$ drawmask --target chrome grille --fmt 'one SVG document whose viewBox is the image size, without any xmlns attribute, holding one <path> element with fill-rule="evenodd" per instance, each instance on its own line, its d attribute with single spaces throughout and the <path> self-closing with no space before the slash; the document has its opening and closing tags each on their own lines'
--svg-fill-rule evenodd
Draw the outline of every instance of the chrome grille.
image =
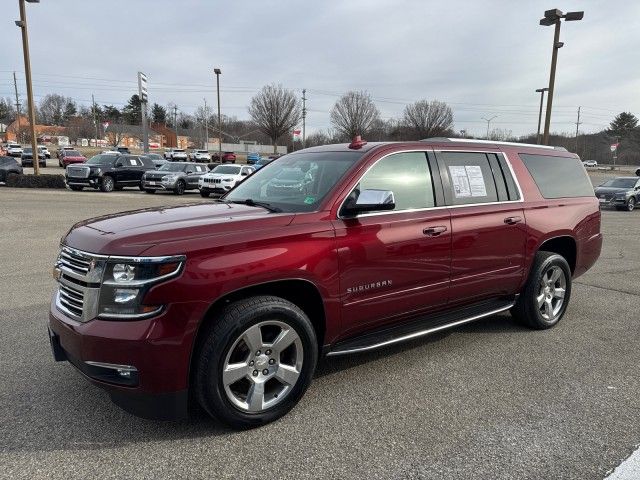
<svg viewBox="0 0 640 480">
<path fill-rule="evenodd" d="M 84 166 L 68 166 L 67 169 L 67 173 L 68 177 L 79 178 L 88 178 L 89 176 L 90 169 L 88 167 Z"/>
<path fill-rule="evenodd" d="M 78 289 L 74 288 L 67 284 L 59 283 L 59 305 L 69 314 L 76 317 L 82 317 L 84 305 L 84 292 Z"/>
<path fill-rule="evenodd" d="M 148 172 L 145 176 L 145 180 L 152 181 L 160 181 L 165 174 L 148 174 Z"/>
<path fill-rule="evenodd" d="M 60 266 L 82 275 L 87 275 L 91 268 L 91 260 L 81 256 L 72 250 L 64 248 L 60 251 L 59 262 Z"/>
<path fill-rule="evenodd" d="M 222 182 L 222 179 L 218 178 L 212 178 L 204 177 L 203 180 L 206 183 L 214 183 L 218 184 Z"/>
</svg>

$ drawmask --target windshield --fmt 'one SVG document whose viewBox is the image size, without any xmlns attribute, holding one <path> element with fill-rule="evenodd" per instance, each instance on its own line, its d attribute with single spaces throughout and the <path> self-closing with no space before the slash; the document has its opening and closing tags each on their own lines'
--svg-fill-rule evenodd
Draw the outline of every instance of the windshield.
<svg viewBox="0 0 640 480">
<path fill-rule="evenodd" d="M 71 150 L 67 150 L 65 154 L 67 156 L 81 156 L 81 154 L 77 151 Z"/>
<path fill-rule="evenodd" d="M 25 147 L 23 150 L 24 153 L 32 153 L 32 148 L 28 147 Z"/>
<path fill-rule="evenodd" d="M 617 178 L 608 181 L 600 186 L 606 187 L 619 188 L 631 188 L 635 186 L 637 179 L 633 178 Z"/>
<path fill-rule="evenodd" d="M 300 152 L 286 155 L 272 162 L 267 166 L 258 170 L 224 197 L 225 200 L 236 201 L 245 201 L 249 199 L 256 201 L 265 202 L 285 212 L 304 212 L 316 210 L 321 201 L 344 175 L 346 171 L 362 157 L 363 152 Z"/>
<path fill-rule="evenodd" d="M 117 158 L 117 155 L 109 154 L 100 154 L 91 158 L 86 162 L 87 164 L 102 165 L 107 165 L 112 163 L 115 158 Z"/>
<path fill-rule="evenodd" d="M 221 174 L 230 174 L 235 175 L 239 174 L 241 168 L 240 166 L 220 165 L 212 169 L 212 173 Z"/>
<path fill-rule="evenodd" d="M 170 163 L 166 163 L 159 168 L 158 171 L 162 171 L 179 172 L 183 171 L 185 167 L 183 164 Z"/>
</svg>

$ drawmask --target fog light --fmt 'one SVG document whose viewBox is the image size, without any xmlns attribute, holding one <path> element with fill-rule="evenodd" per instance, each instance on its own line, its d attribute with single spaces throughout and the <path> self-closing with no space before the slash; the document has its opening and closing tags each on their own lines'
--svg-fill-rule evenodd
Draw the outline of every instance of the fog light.
<svg viewBox="0 0 640 480">
<path fill-rule="evenodd" d="M 114 302 L 121 304 L 129 303 L 135 300 L 138 294 L 138 289 L 114 289 Z"/>
</svg>

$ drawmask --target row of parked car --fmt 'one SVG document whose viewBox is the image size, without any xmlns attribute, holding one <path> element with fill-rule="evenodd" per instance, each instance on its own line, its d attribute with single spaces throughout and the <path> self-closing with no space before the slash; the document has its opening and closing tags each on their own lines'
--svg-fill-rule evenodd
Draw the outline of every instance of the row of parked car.
<svg viewBox="0 0 640 480">
<path fill-rule="evenodd" d="M 188 190 L 199 190 L 202 196 L 206 197 L 213 193 L 224 194 L 256 170 L 256 166 L 213 163 L 205 165 L 189 162 L 170 161 L 150 155 L 133 155 L 110 150 L 97 155 L 82 163 L 69 164 L 66 168 L 65 179 L 70 189 L 77 191 L 89 188 L 106 192 L 121 190 L 126 187 L 136 187 L 150 194 L 160 191 L 169 191 L 179 195 Z"/>
</svg>

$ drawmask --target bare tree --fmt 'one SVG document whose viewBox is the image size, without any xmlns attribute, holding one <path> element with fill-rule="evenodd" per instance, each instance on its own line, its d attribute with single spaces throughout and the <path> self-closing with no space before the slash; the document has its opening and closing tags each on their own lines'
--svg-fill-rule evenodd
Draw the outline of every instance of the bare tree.
<svg viewBox="0 0 640 480">
<path fill-rule="evenodd" d="M 72 99 L 58 94 L 48 94 L 40 101 L 38 109 L 39 113 L 39 118 L 42 123 L 48 125 L 62 125 L 65 119 L 65 110 L 68 104 L 73 104 L 75 105 Z"/>
<path fill-rule="evenodd" d="M 269 85 L 262 88 L 260 92 L 252 98 L 249 108 L 249 113 L 258 130 L 269 137 L 274 147 L 274 153 L 277 153 L 277 142 L 278 138 L 286 134 L 290 134 L 298 122 L 301 116 L 301 103 L 299 98 L 295 95 L 293 91 L 286 89 L 279 85 Z"/>
<path fill-rule="evenodd" d="M 115 124 L 111 123 L 107 128 L 105 132 L 107 140 L 112 147 L 117 147 L 124 138 L 125 136 L 130 135 L 129 132 L 132 128 L 130 126 L 123 124 Z"/>
<path fill-rule="evenodd" d="M 503 129 L 499 128 L 495 128 L 490 131 L 488 138 L 489 140 L 498 141 L 511 141 L 516 140 L 512 133 L 512 130 Z"/>
<path fill-rule="evenodd" d="M 431 101 L 425 100 L 420 100 L 405 107 L 403 115 L 402 122 L 410 131 L 408 133 L 415 139 L 420 139 L 447 135 L 452 131 L 453 125 L 453 114 L 451 109 L 446 103 L 436 100 Z"/>
<path fill-rule="evenodd" d="M 330 113 L 330 118 L 332 126 L 336 129 L 338 133 L 347 139 L 351 139 L 357 135 L 365 135 L 377 121 L 380 117 L 379 112 L 370 95 L 366 92 L 349 91 L 338 100 L 333 107 Z"/>
</svg>

